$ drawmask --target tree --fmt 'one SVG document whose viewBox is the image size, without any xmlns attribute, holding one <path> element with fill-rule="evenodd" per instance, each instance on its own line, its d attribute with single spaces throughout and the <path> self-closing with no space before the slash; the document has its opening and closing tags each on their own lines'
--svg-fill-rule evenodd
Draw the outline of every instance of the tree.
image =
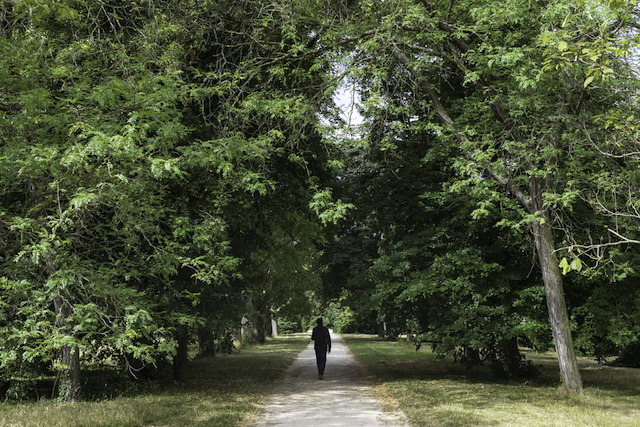
<svg viewBox="0 0 640 427">
<path fill-rule="evenodd" d="M 67 1 L 27 0 L 2 4 L 2 60 L 0 114 L 2 194 L 0 209 L 2 233 L 2 325 L 1 370 L 30 374 L 36 366 L 55 366 L 61 376 L 60 398 L 72 401 L 79 393 L 80 360 L 120 360 L 134 376 L 139 368 L 177 355 L 176 374 L 193 330 L 203 325 L 225 327 L 238 320 L 243 308 L 240 264 L 261 252 L 234 252 L 236 216 L 258 209 L 265 234 L 277 242 L 286 233 L 290 243 L 302 239 L 300 265 L 305 267 L 313 256 L 307 237 L 315 222 L 305 216 L 313 189 L 322 182 L 313 176 L 324 169 L 319 137 L 304 145 L 318 120 L 314 112 L 322 107 L 316 90 L 324 80 L 324 65 L 300 53 L 313 38 L 293 10 L 258 1 L 234 2 L 115 2 L 76 2 L 73 10 Z M 267 220 L 274 212 L 260 203 L 273 195 L 286 203 L 299 227 L 270 226 Z M 291 174 L 273 172 L 271 168 L 286 168 Z M 303 203 L 305 214 L 296 213 Z M 285 200 L 300 195 L 300 201 Z M 235 202 L 246 202 L 239 210 Z"/>
<path fill-rule="evenodd" d="M 545 287 L 549 315 L 565 387 L 572 392 L 581 393 L 582 386 L 570 330 L 554 229 L 564 224 L 574 206 L 597 192 L 593 179 L 610 189 L 620 188 L 619 176 L 638 182 L 603 153 L 584 149 L 591 144 L 583 129 L 593 138 L 600 112 L 637 109 L 637 105 L 629 100 L 626 86 L 633 92 L 635 78 L 625 58 L 633 44 L 622 40 L 621 34 L 637 25 L 635 4 L 622 2 L 607 4 L 611 11 L 565 1 L 515 2 L 460 2 L 399 1 L 364 5 L 349 11 L 352 24 L 341 37 L 354 41 L 353 65 L 367 64 L 377 78 L 376 85 L 363 94 L 369 102 L 406 108 L 419 118 L 409 127 L 430 127 L 447 143 L 455 142 L 461 149 L 457 166 L 468 178 L 469 191 L 482 188 L 485 197 L 474 214 L 479 217 L 487 210 L 484 206 L 511 198 L 519 203 L 521 220 L 504 219 L 501 224 L 529 228 L 533 237 Z M 590 47 L 606 45 L 592 60 L 580 62 L 568 73 L 561 67 L 548 66 L 555 60 L 551 52 L 567 50 L 567 42 L 553 37 L 568 25 L 581 48 L 574 51 L 586 56 Z M 618 79 L 604 80 L 604 57 L 615 71 Z M 384 96 L 384 87 L 401 88 L 390 98 Z M 611 180 L 601 171 L 618 170 Z M 610 132 L 598 133 L 604 142 Z M 600 79 L 598 87 L 589 87 L 595 79 Z M 572 268 L 580 269 L 579 261 Z"/>
<path fill-rule="evenodd" d="M 516 344 L 519 337 L 530 337 L 533 342 L 545 332 L 539 312 L 543 294 L 539 276 L 530 272 L 531 242 L 523 232 L 501 229 L 495 225 L 501 217 L 517 218 L 516 210 L 507 202 L 499 210 L 490 204 L 485 205 L 485 214 L 473 213 L 484 199 L 482 195 L 451 189 L 466 178 L 457 174 L 452 166 L 459 149 L 453 145 L 441 143 L 432 130 L 412 128 L 409 123 L 421 120 L 417 111 L 391 104 L 362 111 L 371 122 L 367 148 L 357 156 L 350 152 L 349 167 L 340 172 L 341 182 L 351 194 L 349 201 L 358 207 L 343 223 L 344 230 L 334 242 L 348 257 L 333 254 L 329 280 L 338 280 L 347 292 L 339 302 L 351 311 L 357 327 L 366 328 L 368 314 L 373 310 L 378 319 L 386 325 L 386 335 L 393 337 L 405 333 L 416 338 L 416 343 L 431 342 L 438 353 L 457 357 L 462 362 L 473 364 L 488 363 L 500 373 L 515 376 L 530 373 L 529 365 L 524 363 Z M 389 97 L 395 90 L 388 85 Z"/>
<path fill-rule="evenodd" d="M 88 35 L 104 30 L 98 23 L 110 10 L 87 8 L 85 24 L 61 15 L 20 19 L 2 35 L 6 72 L 3 77 L 4 98 L 2 166 L 4 189 L 3 221 L 8 230 L 3 262 L 7 276 L 3 282 L 3 296 L 8 320 L 2 331 L 8 345 L 3 347 L 3 369 L 28 372 L 30 364 L 53 361 L 61 376 L 59 396 L 71 401 L 80 393 L 79 358 L 91 355 L 99 358 L 120 357 L 130 368 L 132 357 L 151 364 L 175 350 L 170 329 L 161 320 L 161 301 L 149 289 L 153 283 L 170 280 L 179 259 L 167 254 L 169 233 L 162 227 L 172 222 L 173 211 L 165 207 L 163 179 L 180 177 L 174 147 L 189 134 L 181 119 L 181 81 L 176 70 L 168 66 L 163 76 L 145 69 L 147 57 L 126 54 L 111 40 L 126 36 L 121 31 L 97 39 Z M 120 22 L 138 17 L 145 11 L 135 8 Z M 56 349 L 63 355 L 56 363 Z"/>
</svg>

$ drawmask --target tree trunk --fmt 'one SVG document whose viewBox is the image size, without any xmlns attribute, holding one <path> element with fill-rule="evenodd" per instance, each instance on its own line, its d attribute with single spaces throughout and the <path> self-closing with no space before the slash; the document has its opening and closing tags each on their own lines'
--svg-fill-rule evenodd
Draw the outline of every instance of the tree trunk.
<svg viewBox="0 0 640 427">
<path fill-rule="evenodd" d="M 278 324 L 277 319 L 275 316 L 271 315 L 271 333 L 273 337 L 277 337 L 279 335 L 278 328 Z"/>
<path fill-rule="evenodd" d="M 234 338 L 235 338 L 234 342 L 235 346 L 238 350 L 242 350 L 243 340 L 243 330 L 242 326 L 238 327 L 235 331 Z"/>
<path fill-rule="evenodd" d="M 516 337 L 514 337 L 507 340 L 502 341 L 500 345 L 502 352 L 504 369 L 508 376 L 512 377 L 516 377 L 521 375 L 521 364 L 522 356 L 519 350 L 518 345 L 518 341 Z"/>
<path fill-rule="evenodd" d="M 482 363 L 481 356 L 479 350 L 470 347 L 464 344 L 463 348 L 464 354 L 463 352 L 464 362 L 467 366 L 480 366 Z"/>
<path fill-rule="evenodd" d="M 215 333 L 210 327 L 204 326 L 200 326 L 198 329 L 198 334 L 199 356 L 208 356 L 215 357 L 216 353 Z"/>
<path fill-rule="evenodd" d="M 564 386 L 569 393 L 582 393 L 583 387 L 581 376 L 579 370 L 571 333 L 563 288 L 562 276 L 557 257 L 554 252 L 555 246 L 549 217 L 545 214 L 542 219 L 533 223 L 532 227 L 539 261 L 541 266 L 551 327 Z"/>
<path fill-rule="evenodd" d="M 256 334 L 254 329 L 253 324 L 249 318 L 247 317 L 243 317 L 242 320 L 242 336 L 245 337 L 251 342 L 255 341 L 256 337 Z"/>
<path fill-rule="evenodd" d="M 259 315 L 257 316 L 256 317 L 256 339 L 259 344 L 263 344 L 266 342 L 266 338 L 267 332 L 265 326 L 265 320 L 264 316 Z"/>
<path fill-rule="evenodd" d="M 263 322 L 265 329 L 265 335 L 272 338 L 273 334 L 272 325 L 273 325 L 272 321 L 272 317 L 269 309 L 265 309 L 265 311 L 263 315 Z"/>
<path fill-rule="evenodd" d="M 63 380 L 61 381 L 59 395 L 63 400 L 72 402 L 80 396 L 81 387 L 80 382 L 79 348 L 66 345 L 62 347 L 62 364 L 69 367 L 67 371 L 62 376 Z"/>
<path fill-rule="evenodd" d="M 378 337 L 383 338 L 385 337 L 386 333 L 386 322 L 379 322 L 378 325 Z"/>
<path fill-rule="evenodd" d="M 263 303 L 262 298 L 253 300 L 253 306 L 255 311 L 254 320 L 255 318 L 256 335 L 256 339 L 259 344 L 264 344 L 266 341 L 266 337 L 271 335 L 271 317 L 270 310 L 267 309 L 265 303 Z"/>
<path fill-rule="evenodd" d="M 178 335 L 177 340 L 178 345 L 176 354 L 173 358 L 173 372 L 174 380 L 179 381 L 181 378 L 182 369 L 185 367 L 188 362 L 188 354 L 189 336 L 188 329 L 184 328 L 181 328 Z"/>
<path fill-rule="evenodd" d="M 76 346 L 64 345 L 61 350 L 61 361 L 65 370 L 61 372 L 58 391 L 58 395 L 61 400 L 71 402 L 78 398 L 80 393 L 80 377 L 79 348 Z M 65 325 L 66 321 L 71 315 L 71 308 L 67 302 L 66 303 L 62 297 L 58 296 L 54 298 L 54 307 L 57 318 L 56 325 L 68 334 L 71 333 L 69 326 Z"/>
</svg>

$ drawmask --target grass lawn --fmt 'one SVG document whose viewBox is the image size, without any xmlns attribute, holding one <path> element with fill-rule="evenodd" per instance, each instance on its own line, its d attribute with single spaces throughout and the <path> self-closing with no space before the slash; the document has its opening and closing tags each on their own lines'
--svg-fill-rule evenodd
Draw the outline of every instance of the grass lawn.
<svg viewBox="0 0 640 427">
<path fill-rule="evenodd" d="M 414 426 L 640 426 L 640 370 L 599 366 L 588 359 L 579 359 L 585 388 L 584 395 L 568 397 L 559 392 L 560 376 L 555 353 L 543 353 L 527 352 L 525 356 L 541 369 L 541 376 L 535 380 L 501 381 L 492 378 L 489 372 L 482 370 L 465 371 L 463 367 L 452 364 L 451 360 L 437 360 L 427 345 L 417 352 L 412 344 L 404 341 L 392 342 L 381 340 L 374 336 L 344 334 L 344 338 L 357 359 L 364 364 L 381 399 L 391 405 L 399 405 Z"/>
<path fill-rule="evenodd" d="M 186 426 L 237 426 L 246 425 L 252 416 L 258 412 L 264 399 L 295 357 L 309 342 L 309 334 L 293 334 L 268 340 L 266 344 L 246 347 L 238 354 L 217 356 L 213 358 L 202 358 L 191 361 L 184 375 L 185 380 L 178 383 L 171 381 L 149 381 L 121 392 L 122 396 L 96 401 L 82 401 L 64 405 L 47 399 L 29 403 L 19 403 L 8 401 L 0 402 L 0 426 Z"/>
</svg>

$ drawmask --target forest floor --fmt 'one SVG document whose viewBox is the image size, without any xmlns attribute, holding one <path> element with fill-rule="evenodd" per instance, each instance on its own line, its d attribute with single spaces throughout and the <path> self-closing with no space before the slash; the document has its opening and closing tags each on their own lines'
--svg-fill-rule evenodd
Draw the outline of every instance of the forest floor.
<svg viewBox="0 0 640 427">
<path fill-rule="evenodd" d="M 376 399 L 376 393 L 371 384 L 367 382 L 365 372 L 347 348 L 343 339 L 338 335 L 332 334 L 332 351 L 327 357 L 327 364 L 323 381 L 318 378 L 313 342 L 300 354 L 286 372 L 283 379 L 265 403 L 265 408 L 249 425 L 262 427 L 303 425 L 308 427 L 323 426 L 407 426 L 405 415 L 387 401 L 385 405 Z"/>
</svg>

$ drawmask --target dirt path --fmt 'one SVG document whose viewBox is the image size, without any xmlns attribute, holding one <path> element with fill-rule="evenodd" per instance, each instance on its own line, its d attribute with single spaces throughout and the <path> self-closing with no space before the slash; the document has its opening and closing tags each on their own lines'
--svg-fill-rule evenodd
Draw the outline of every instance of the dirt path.
<svg viewBox="0 0 640 427">
<path fill-rule="evenodd" d="M 333 351 L 328 354 L 324 380 L 318 380 L 313 343 L 300 353 L 295 361 L 287 371 L 283 380 L 266 403 L 265 409 L 250 425 L 255 426 L 303 426 L 307 427 L 320 426 L 324 427 L 333 426 L 407 426 L 406 419 L 402 413 L 392 414 L 382 412 L 382 406 L 373 396 L 373 391 L 363 378 L 362 368 L 347 349 L 342 338 L 338 335 L 332 333 Z"/>
</svg>

